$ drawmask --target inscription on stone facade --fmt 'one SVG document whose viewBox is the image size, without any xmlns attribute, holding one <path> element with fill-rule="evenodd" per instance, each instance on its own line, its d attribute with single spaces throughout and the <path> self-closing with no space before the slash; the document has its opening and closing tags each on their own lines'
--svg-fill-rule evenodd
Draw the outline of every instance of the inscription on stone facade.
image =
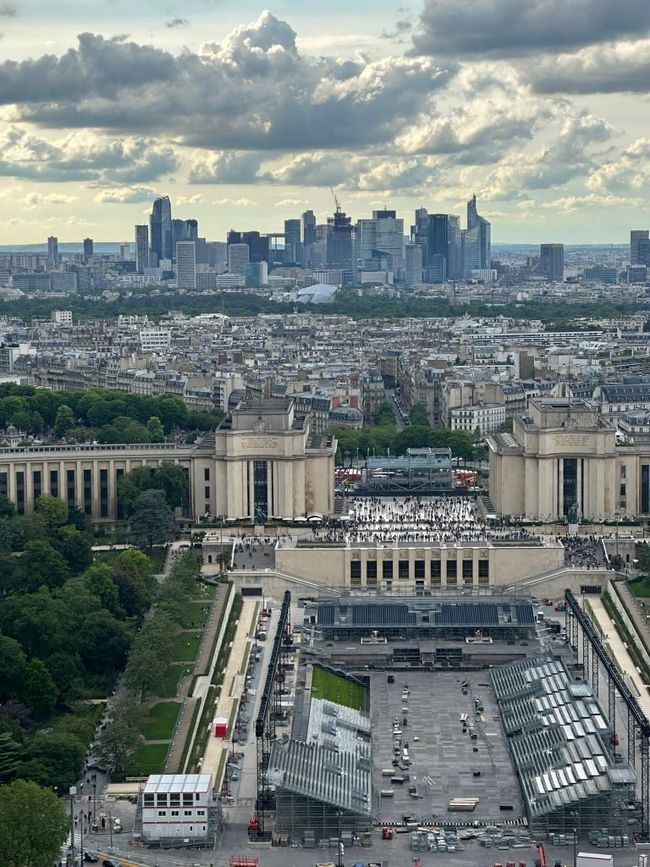
<svg viewBox="0 0 650 867">
<path fill-rule="evenodd" d="M 241 448 L 244 451 L 266 451 L 277 448 L 279 444 L 279 438 L 266 436 L 255 436 L 242 439 Z"/>
<path fill-rule="evenodd" d="M 589 435 L 583 434 L 559 434 L 553 436 L 551 441 L 552 449 L 568 451 L 584 449 L 589 447 L 590 441 Z"/>
</svg>

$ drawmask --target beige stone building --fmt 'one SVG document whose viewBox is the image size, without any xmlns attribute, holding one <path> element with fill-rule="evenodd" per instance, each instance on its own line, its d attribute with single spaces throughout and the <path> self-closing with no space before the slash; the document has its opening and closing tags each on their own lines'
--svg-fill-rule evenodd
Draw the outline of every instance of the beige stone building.
<svg viewBox="0 0 650 867">
<path fill-rule="evenodd" d="M 310 434 L 309 416 L 297 414 L 292 399 L 271 399 L 243 403 L 227 417 L 213 434 L 193 445 L 153 444 L 101 445 L 91 444 L 0 448 L 0 491 L 14 503 L 20 513 L 31 513 L 39 496 L 49 494 L 61 498 L 70 506 L 77 506 L 94 520 L 113 521 L 121 517 L 117 493 L 118 479 L 133 468 L 171 462 L 186 467 L 188 474 L 191 516 L 195 518 L 208 514 L 219 517 L 262 521 L 271 516 L 294 517 L 315 513 L 328 514 L 333 510 L 335 441 L 331 436 Z"/>
<path fill-rule="evenodd" d="M 583 520 L 601 521 L 623 516 L 646 516 L 650 514 L 650 438 L 643 436 L 620 436 L 615 423 L 603 416 L 593 402 L 578 400 L 532 398 L 529 403 L 528 413 L 513 418 L 513 432 L 496 434 L 488 438 L 490 481 L 490 497 L 498 515 L 522 516 L 533 520 L 554 521 L 576 516 Z"/>
</svg>

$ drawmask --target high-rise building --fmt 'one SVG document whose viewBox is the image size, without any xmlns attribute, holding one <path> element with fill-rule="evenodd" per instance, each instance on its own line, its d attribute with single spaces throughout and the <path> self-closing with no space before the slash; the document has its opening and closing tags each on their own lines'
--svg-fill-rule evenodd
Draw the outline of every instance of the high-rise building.
<svg viewBox="0 0 650 867">
<path fill-rule="evenodd" d="M 88 263 L 90 259 L 92 259 L 94 255 L 94 244 L 93 239 L 89 238 L 85 238 L 83 241 L 83 259 L 84 263 Z"/>
<path fill-rule="evenodd" d="M 404 227 L 403 220 L 397 218 L 395 210 L 375 210 L 371 219 L 358 220 L 356 225 L 355 238 L 356 261 L 359 268 L 367 270 L 391 270 L 394 274 L 402 275 L 404 267 Z M 387 259 L 387 268 L 382 267 Z"/>
<path fill-rule="evenodd" d="M 423 275 L 423 252 L 422 247 L 418 244 L 410 243 L 405 246 L 405 281 L 407 286 L 414 286 L 422 283 Z"/>
<path fill-rule="evenodd" d="M 185 236 L 184 240 L 194 241 L 198 239 L 198 221 L 193 218 L 184 221 L 185 227 Z"/>
<path fill-rule="evenodd" d="M 462 276 L 462 231 L 460 225 L 460 217 L 456 215 L 448 215 L 448 236 L 447 259 L 447 280 L 459 280 Z"/>
<path fill-rule="evenodd" d="M 650 266 L 650 238 L 641 238 L 638 242 L 638 265 L 643 266 Z"/>
<path fill-rule="evenodd" d="M 343 271 L 351 271 L 353 267 L 353 229 L 351 223 L 351 218 L 346 215 L 338 204 L 334 216 L 328 218 L 327 224 L 328 228 L 327 235 L 327 267 L 335 269 L 339 269 Z"/>
<path fill-rule="evenodd" d="M 157 198 L 154 202 L 151 216 L 150 217 L 150 237 L 151 249 L 158 261 L 165 259 L 170 260 L 173 258 L 171 204 L 168 196 Z"/>
<path fill-rule="evenodd" d="M 411 228 L 411 241 L 422 249 L 424 278 L 427 282 L 440 283 L 450 279 L 459 279 L 462 271 L 462 254 L 460 220 L 459 216 L 446 214 L 429 214 L 426 208 L 420 208 L 415 213 L 415 223 Z"/>
<path fill-rule="evenodd" d="M 196 289 L 196 241 L 178 241 L 176 247 L 177 285 L 179 289 Z"/>
<path fill-rule="evenodd" d="M 136 270 L 138 274 L 143 274 L 145 269 L 149 267 L 149 227 L 146 225 L 135 225 L 135 246 Z"/>
<path fill-rule="evenodd" d="M 650 230 L 632 230 L 630 233 L 630 263 L 632 266 L 642 264 L 649 264 L 639 260 L 639 246 L 641 241 L 647 241 L 650 237 Z"/>
<path fill-rule="evenodd" d="M 301 224 L 300 219 L 289 219 L 284 221 L 284 236 L 285 243 L 284 262 L 288 264 L 294 263 L 298 264 L 301 244 Z"/>
<path fill-rule="evenodd" d="M 564 244 L 540 244 L 540 268 L 543 274 L 552 282 L 563 282 L 564 278 Z"/>
<path fill-rule="evenodd" d="M 55 236 L 49 236 L 47 240 L 48 250 L 48 265 L 51 267 L 56 267 L 59 263 L 58 242 L 58 238 Z"/>
<path fill-rule="evenodd" d="M 312 210 L 308 210 L 302 214 L 303 236 L 303 245 L 306 247 L 312 244 L 316 241 L 316 218 Z"/>
<path fill-rule="evenodd" d="M 230 230 L 227 237 L 228 245 L 246 244 L 249 249 L 249 261 L 254 262 L 269 261 L 270 255 L 270 249 L 269 236 L 260 234 L 258 231 L 239 232 L 234 230 Z"/>
<path fill-rule="evenodd" d="M 250 260 L 250 250 L 248 244 L 242 243 L 229 243 L 228 248 L 228 266 L 231 273 L 245 277 L 246 271 L 246 267 Z"/>
<path fill-rule="evenodd" d="M 250 262 L 246 265 L 245 272 L 245 286 L 249 288 L 256 288 L 268 285 L 268 262 Z"/>
<path fill-rule="evenodd" d="M 475 193 L 467 204 L 467 228 L 462 234 L 462 247 L 463 277 L 470 278 L 472 270 L 480 270 L 489 269 L 491 258 L 491 226 L 489 221 L 478 215 L 476 197 Z"/>
</svg>

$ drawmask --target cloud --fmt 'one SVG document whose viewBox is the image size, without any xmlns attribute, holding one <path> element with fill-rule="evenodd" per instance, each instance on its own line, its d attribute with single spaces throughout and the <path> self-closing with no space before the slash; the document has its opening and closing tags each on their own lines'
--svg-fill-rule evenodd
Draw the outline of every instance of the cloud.
<svg viewBox="0 0 650 867">
<path fill-rule="evenodd" d="M 382 38 L 398 43 L 403 43 L 403 37 L 414 28 L 412 22 L 407 19 L 399 19 L 395 23 L 393 32 L 384 30 L 381 35 Z"/>
<path fill-rule="evenodd" d="M 457 71 L 454 62 L 442 66 L 430 59 L 393 57 L 376 60 L 341 61 L 334 58 L 304 55 L 298 50 L 294 29 L 266 11 L 255 21 L 232 31 L 221 44 L 208 43 L 196 54 L 185 49 L 179 56 L 118 37 L 110 39 L 87 33 L 80 35 L 78 45 L 59 57 L 48 55 L 20 62 L 6 61 L 0 64 L 0 104 L 16 105 L 19 118 L 42 126 L 64 128 L 87 127 L 128 133 L 175 135 L 181 143 L 207 149 L 262 150 L 339 149 L 387 143 L 425 107 L 433 93 L 444 88 Z"/>
<path fill-rule="evenodd" d="M 16 4 L 11 2 L 0 2 L 0 17 L 15 17 L 18 13 L 18 9 Z"/>
<path fill-rule="evenodd" d="M 545 51 L 558 52 L 604 42 L 623 37 L 637 38 L 650 32 L 650 4 L 643 0 L 512 0 L 466 0 L 460 4 L 457 0 L 426 0 L 413 39 L 412 54 L 482 58 L 489 56 L 521 56 Z"/>
<path fill-rule="evenodd" d="M 259 178 L 258 174 L 263 158 L 261 154 L 253 152 L 231 151 L 220 151 L 206 160 L 196 155 L 188 177 L 189 182 L 193 184 L 240 184 L 255 183 Z"/>
<path fill-rule="evenodd" d="M 275 202 L 274 205 L 276 207 L 287 207 L 294 206 L 305 205 L 309 203 L 307 199 L 286 198 Z"/>
<path fill-rule="evenodd" d="M 490 199 L 504 200 L 524 198 L 526 193 L 532 190 L 543 190 L 561 186 L 577 178 L 586 176 L 597 168 L 600 156 L 598 147 L 608 142 L 613 132 L 611 126 L 603 119 L 587 113 L 568 117 L 563 123 L 559 133 L 548 145 L 531 153 L 520 153 L 516 160 L 504 161 L 483 179 L 481 195 Z"/>
<path fill-rule="evenodd" d="M 165 27 L 170 29 L 181 28 L 189 25 L 189 20 L 185 18 L 175 18 L 166 22 L 165 23 Z"/>
<path fill-rule="evenodd" d="M 174 205 L 186 205 L 197 204 L 202 203 L 204 198 L 202 194 L 198 193 L 191 196 L 178 196 L 174 197 Z"/>
<path fill-rule="evenodd" d="M 245 197 L 236 198 L 236 199 L 226 197 L 214 201 L 213 204 L 225 206 L 242 207 L 250 207 L 255 206 L 256 203 L 250 199 Z"/>
<path fill-rule="evenodd" d="M 40 207 L 44 205 L 68 205 L 72 204 L 76 201 L 78 201 L 78 197 L 73 195 L 66 195 L 58 193 L 41 194 L 37 192 L 31 192 L 23 200 L 24 205 L 26 210 L 32 210 Z"/>
<path fill-rule="evenodd" d="M 588 188 L 598 193 L 629 194 L 638 194 L 647 196 L 647 191 L 650 186 L 650 138 L 640 138 L 627 147 L 616 159 L 609 160 L 594 170 L 587 179 Z"/>
<path fill-rule="evenodd" d="M 149 182 L 168 175 L 176 169 L 178 164 L 173 149 L 168 145 L 155 143 L 143 137 L 132 137 L 113 139 L 98 136 L 90 133 L 74 132 L 62 138 L 51 141 L 29 133 L 21 127 L 15 125 L 9 127 L 0 137 L 0 175 L 49 182 L 86 181 L 101 184 L 124 184 Z"/>
<path fill-rule="evenodd" d="M 586 194 L 588 195 L 560 197 L 543 203 L 540 207 L 563 213 L 574 213 L 587 207 L 592 208 L 606 209 L 618 207 L 637 208 L 646 205 L 646 200 L 640 197 L 627 197 L 607 195 Z"/>
<path fill-rule="evenodd" d="M 583 49 L 575 53 L 542 58 L 536 63 L 528 66 L 522 71 L 536 93 L 550 93 L 581 94 L 598 93 L 633 92 L 650 93 L 650 39 L 629 42 L 621 42 Z"/>
<path fill-rule="evenodd" d="M 99 191 L 94 197 L 94 201 L 101 204 L 129 204 L 145 202 L 150 202 L 155 198 L 156 194 L 155 190 L 148 187 L 130 186 L 119 188 L 110 188 Z"/>
</svg>

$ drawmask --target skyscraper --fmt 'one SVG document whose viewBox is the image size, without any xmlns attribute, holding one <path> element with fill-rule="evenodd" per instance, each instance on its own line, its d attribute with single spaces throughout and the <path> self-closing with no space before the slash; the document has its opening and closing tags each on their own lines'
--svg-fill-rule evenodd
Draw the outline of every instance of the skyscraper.
<svg viewBox="0 0 650 867">
<path fill-rule="evenodd" d="M 288 264 L 298 262 L 300 258 L 301 236 L 301 224 L 300 219 L 289 219 L 284 221 L 285 250 L 284 257 L 284 262 Z"/>
<path fill-rule="evenodd" d="M 367 268 L 371 270 L 384 270 L 381 260 L 388 259 L 388 269 L 395 274 L 402 274 L 404 267 L 404 227 L 403 220 L 397 218 L 395 210 L 375 210 L 371 220 L 358 220 L 356 225 L 355 240 L 357 265 L 361 268 Z"/>
<path fill-rule="evenodd" d="M 244 277 L 246 272 L 246 267 L 250 260 L 250 252 L 248 244 L 242 243 L 229 243 L 228 248 L 228 265 L 230 273 L 237 274 Z"/>
<path fill-rule="evenodd" d="M 164 259 L 171 260 L 173 255 L 171 205 L 169 197 L 158 197 L 154 202 L 151 216 L 150 217 L 150 237 L 151 249 L 158 261 Z"/>
<path fill-rule="evenodd" d="M 302 213 L 303 235 L 303 243 L 305 247 L 313 244 L 316 240 L 316 219 L 313 210 L 309 210 Z"/>
<path fill-rule="evenodd" d="M 93 239 L 89 238 L 85 238 L 83 241 L 83 259 L 84 263 L 88 263 L 93 257 L 94 253 L 94 244 Z"/>
<path fill-rule="evenodd" d="M 490 268 L 491 254 L 491 227 L 490 222 L 478 215 L 476 197 L 475 193 L 467 204 L 467 228 L 462 234 L 463 278 L 470 278 L 472 270 L 481 270 Z"/>
<path fill-rule="evenodd" d="M 641 241 L 650 239 L 650 230 L 632 230 L 630 233 L 630 264 L 633 265 L 646 264 L 639 261 L 639 245 Z"/>
<path fill-rule="evenodd" d="M 135 225 L 135 246 L 136 268 L 137 274 L 143 274 L 145 268 L 149 268 L 149 229 L 147 225 Z"/>
<path fill-rule="evenodd" d="M 414 286 L 422 283 L 423 275 L 423 254 L 422 247 L 418 244 L 410 243 L 405 246 L 405 281 L 407 286 Z"/>
<path fill-rule="evenodd" d="M 179 289 L 196 289 L 196 241 L 177 241 L 176 249 L 177 285 Z"/>
<path fill-rule="evenodd" d="M 540 266 L 542 273 L 546 276 L 548 280 L 555 282 L 563 282 L 564 278 L 564 244 L 540 244 Z"/>
<path fill-rule="evenodd" d="M 351 271 L 353 267 L 353 229 L 351 223 L 351 218 L 346 215 L 337 203 L 336 211 L 333 216 L 328 218 L 327 224 L 328 228 L 327 237 L 327 266 L 331 268 L 346 271 Z"/>
<path fill-rule="evenodd" d="M 55 236 L 49 236 L 47 240 L 48 248 L 48 265 L 51 267 L 55 267 L 59 264 L 58 242 L 58 238 Z"/>
<path fill-rule="evenodd" d="M 260 233 L 259 231 L 250 231 L 242 232 L 230 230 L 227 236 L 228 245 L 246 244 L 249 248 L 249 261 L 254 262 L 269 261 L 270 250 L 269 237 Z"/>
</svg>

